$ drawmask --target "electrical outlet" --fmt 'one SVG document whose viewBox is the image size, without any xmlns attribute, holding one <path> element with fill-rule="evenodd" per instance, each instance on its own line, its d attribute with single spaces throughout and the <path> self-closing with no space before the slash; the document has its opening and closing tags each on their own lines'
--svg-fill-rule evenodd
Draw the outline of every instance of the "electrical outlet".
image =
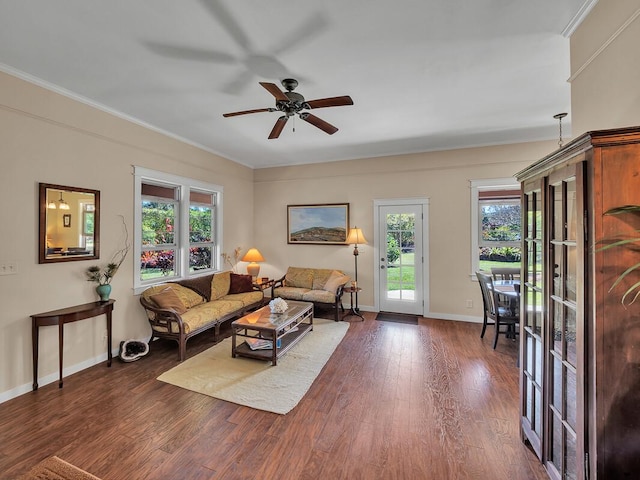
<svg viewBox="0 0 640 480">
<path fill-rule="evenodd" d="M 106 344 L 108 339 L 108 332 L 106 329 L 103 333 L 102 338 L 103 344 L 107 345 Z"/>
<path fill-rule="evenodd" d="M 467 299 L 466 302 L 466 308 L 473 308 L 473 300 L 469 299 Z"/>
</svg>

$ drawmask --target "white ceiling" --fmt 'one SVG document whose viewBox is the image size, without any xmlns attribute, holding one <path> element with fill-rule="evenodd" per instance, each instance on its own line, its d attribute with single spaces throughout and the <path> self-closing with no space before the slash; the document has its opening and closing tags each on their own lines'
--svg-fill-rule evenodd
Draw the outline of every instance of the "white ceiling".
<svg viewBox="0 0 640 480">
<path fill-rule="evenodd" d="M 569 41 L 566 32 L 592 7 L 594 0 L 329 0 L 317 1 L 251 0 L 0 0 L 0 69 L 60 91 L 202 147 L 217 154 L 255 168 L 558 138 L 558 126 L 552 115 L 570 110 Z M 314 114 L 340 129 L 332 136 L 303 121 L 290 122 L 277 140 L 266 139 L 280 113 L 266 112 L 223 119 L 222 113 L 274 106 L 273 97 L 257 83 L 261 80 L 278 84 L 286 76 L 300 80 L 296 91 L 310 99 L 350 95 L 355 105 L 313 110 Z M 570 133 L 570 116 L 563 121 L 563 132 Z"/>
</svg>

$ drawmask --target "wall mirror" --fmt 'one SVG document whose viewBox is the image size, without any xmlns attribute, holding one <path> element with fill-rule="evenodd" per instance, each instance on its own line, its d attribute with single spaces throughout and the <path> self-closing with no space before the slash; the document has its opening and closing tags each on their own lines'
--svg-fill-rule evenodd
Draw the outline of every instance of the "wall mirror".
<svg viewBox="0 0 640 480">
<path fill-rule="evenodd" d="M 39 183 L 39 263 L 49 263 L 95 259 L 99 259 L 100 192 L 95 190 L 51 184 Z"/>
</svg>

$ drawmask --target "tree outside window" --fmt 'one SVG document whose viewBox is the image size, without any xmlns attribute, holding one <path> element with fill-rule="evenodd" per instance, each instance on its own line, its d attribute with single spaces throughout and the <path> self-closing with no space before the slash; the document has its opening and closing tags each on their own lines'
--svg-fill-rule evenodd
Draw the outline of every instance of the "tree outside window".
<svg viewBox="0 0 640 480">
<path fill-rule="evenodd" d="M 490 271 L 492 267 L 519 267 L 521 258 L 521 211 L 519 198 L 515 199 L 485 200 L 479 200 L 480 217 L 479 246 L 479 265 L 481 270 Z"/>
</svg>

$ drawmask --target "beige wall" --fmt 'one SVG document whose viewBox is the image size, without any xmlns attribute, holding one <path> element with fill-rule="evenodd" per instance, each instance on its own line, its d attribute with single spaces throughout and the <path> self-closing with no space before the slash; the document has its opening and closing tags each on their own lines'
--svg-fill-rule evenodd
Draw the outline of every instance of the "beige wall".
<svg viewBox="0 0 640 480">
<path fill-rule="evenodd" d="M 0 73 L 0 203 L 5 207 L 0 210 L 0 262 L 17 262 L 18 274 L 0 277 L 0 402 L 30 389 L 32 375 L 30 315 L 55 309 L 97 300 L 94 285 L 84 280 L 84 269 L 97 262 L 87 261 L 41 265 L 37 263 L 37 217 L 38 181 L 100 190 L 102 203 L 101 216 L 101 266 L 109 260 L 118 247 L 122 232 L 120 215 L 124 216 L 131 233 L 133 226 L 133 185 L 132 166 L 136 165 L 223 185 L 225 206 L 224 226 L 226 251 L 237 245 L 247 248 L 253 236 L 251 222 L 238 222 L 238 218 L 252 218 L 253 208 L 252 170 L 8 75 Z M 114 348 L 121 340 L 133 338 L 147 339 L 151 331 L 133 291 L 133 260 L 131 256 L 112 282 L 112 297 L 116 299 L 114 314 Z M 64 366 L 77 369 L 91 365 L 107 353 L 102 337 L 105 330 L 104 318 L 66 325 Z M 57 378 L 57 329 L 47 326 L 41 331 L 39 376 L 51 381 Z"/>
<path fill-rule="evenodd" d="M 571 54 L 572 132 L 574 137 L 591 130 L 640 125 L 640 62 L 638 62 L 638 45 L 640 45 L 640 0 L 599 0 L 589 15 L 578 28 L 571 37 Z"/>
<path fill-rule="evenodd" d="M 478 148 L 347 161 L 304 166 L 272 168 L 256 170 L 254 191 L 255 201 L 254 225 L 256 245 L 266 258 L 261 271 L 277 278 L 291 265 L 341 269 L 353 276 L 354 271 L 353 246 L 288 245 L 286 235 L 287 224 L 286 205 L 291 204 L 306 204 L 348 202 L 350 206 L 350 224 L 360 226 L 371 245 L 359 247 L 358 274 L 359 285 L 363 288 L 359 301 L 361 308 L 371 310 L 375 303 L 374 293 L 375 254 L 377 246 L 371 244 L 374 237 L 374 200 L 420 197 L 429 198 L 429 265 L 430 289 L 427 293 L 430 300 L 429 314 L 436 317 L 469 320 L 481 318 L 481 297 L 477 283 L 471 280 L 470 180 L 508 177 L 555 149 L 557 144 L 552 141 L 525 144 Z M 473 300 L 474 308 L 466 308 L 466 299 Z"/>
</svg>

